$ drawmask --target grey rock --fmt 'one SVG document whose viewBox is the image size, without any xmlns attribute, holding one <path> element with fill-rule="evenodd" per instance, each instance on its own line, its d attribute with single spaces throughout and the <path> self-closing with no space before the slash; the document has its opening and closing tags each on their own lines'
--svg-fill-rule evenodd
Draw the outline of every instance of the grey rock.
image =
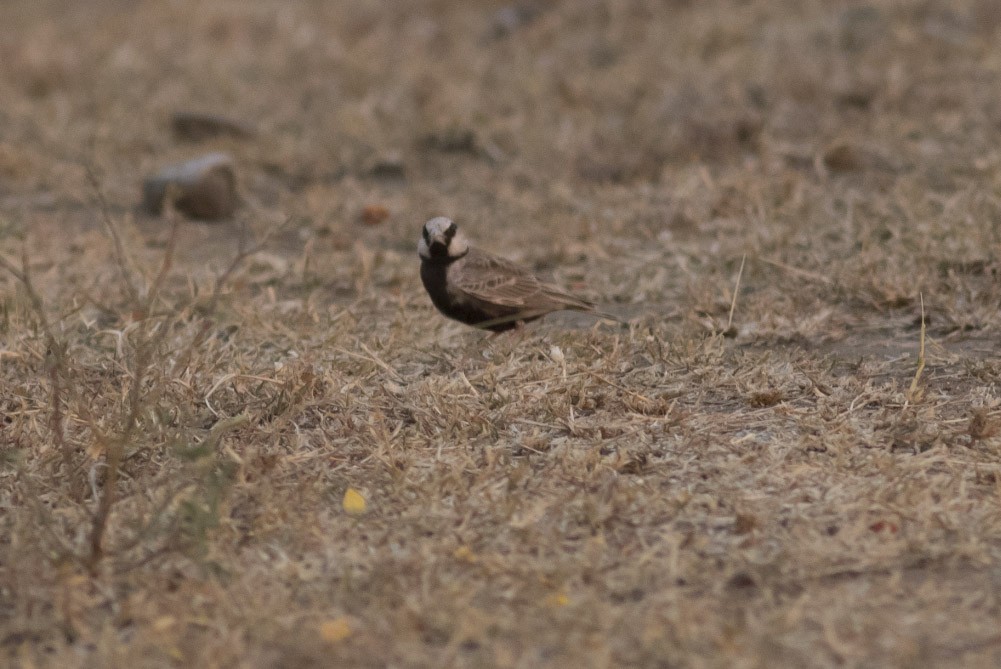
<svg viewBox="0 0 1001 669">
<path fill-rule="evenodd" d="M 237 202 L 234 160 L 226 153 L 211 153 L 185 162 L 167 166 L 143 182 L 143 207 L 150 213 L 156 215 L 162 213 L 165 202 L 170 198 L 176 210 L 191 218 L 205 220 L 218 220 L 232 217 Z"/>
</svg>

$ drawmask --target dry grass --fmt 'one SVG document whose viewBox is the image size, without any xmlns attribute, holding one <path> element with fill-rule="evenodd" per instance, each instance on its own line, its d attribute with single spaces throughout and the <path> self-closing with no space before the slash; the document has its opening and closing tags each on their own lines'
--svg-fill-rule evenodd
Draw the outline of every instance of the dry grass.
<svg viewBox="0 0 1001 669">
<path fill-rule="evenodd" d="M 1001 110 L 996 99 L 1001 21 L 993 3 L 764 1 L 368 2 L 87 2 L 22 1 L 0 4 L 0 341 L 0 654 L 26 666 L 997 666 L 1001 661 L 1001 480 L 998 378 Z M 558 315 L 518 336 L 490 340 L 436 315 L 418 283 L 415 245 L 420 223 L 435 213 L 455 216 L 481 245 L 542 269 L 633 319 L 624 329 Z M 172 223 L 134 213 L 142 173 L 211 148 L 233 152 L 240 169 L 241 220 L 231 224 Z M 185 144 L 170 136 L 168 118 L 178 108 L 222 112 L 258 126 L 258 136 Z M 391 217 L 377 226 L 360 223 L 366 205 L 386 206 Z M 344 507 L 348 489 L 363 495 L 365 511 Z"/>
</svg>

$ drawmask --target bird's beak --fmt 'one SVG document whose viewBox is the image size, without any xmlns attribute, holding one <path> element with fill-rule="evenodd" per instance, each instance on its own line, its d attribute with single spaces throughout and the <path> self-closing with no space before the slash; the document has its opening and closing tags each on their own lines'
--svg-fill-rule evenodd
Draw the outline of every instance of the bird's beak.
<svg viewBox="0 0 1001 669">
<path fill-rule="evenodd" d="M 440 234 L 434 234 L 436 235 L 431 235 L 429 249 L 434 256 L 447 255 L 449 251 L 449 242 L 445 236 Z"/>
</svg>

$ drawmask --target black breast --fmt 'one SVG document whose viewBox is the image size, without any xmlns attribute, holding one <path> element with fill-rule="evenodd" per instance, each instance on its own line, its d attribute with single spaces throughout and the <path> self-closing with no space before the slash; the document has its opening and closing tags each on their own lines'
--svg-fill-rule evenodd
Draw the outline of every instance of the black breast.
<svg viewBox="0 0 1001 669">
<path fill-rule="evenodd" d="M 423 284 L 436 308 L 445 316 L 471 326 L 479 327 L 478 324 L 517 314 L 517 310 L 513 308 L 476 301 L 456 302 L 447 291 L 447 271 L 452 261 L 436 262 L 422 259 L 420 273 Z M 496 332 L 506 331 L 517 327 L 517 319 L 484 328 Z"/>
</svg>

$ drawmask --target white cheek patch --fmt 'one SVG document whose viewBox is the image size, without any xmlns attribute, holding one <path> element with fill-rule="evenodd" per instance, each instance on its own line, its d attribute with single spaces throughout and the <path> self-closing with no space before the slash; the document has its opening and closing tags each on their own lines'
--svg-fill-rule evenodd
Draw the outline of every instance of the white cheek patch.
<svg viewBox="0 0 1001 669">
<path fill-rule="evenodd" d="M 460 257 L 468 251 L 468 245 L 462 237 L 457 235 L 449 241 L 448 250 L 447 250 L 449 257 L 455 258 Z"/>
</svg>

